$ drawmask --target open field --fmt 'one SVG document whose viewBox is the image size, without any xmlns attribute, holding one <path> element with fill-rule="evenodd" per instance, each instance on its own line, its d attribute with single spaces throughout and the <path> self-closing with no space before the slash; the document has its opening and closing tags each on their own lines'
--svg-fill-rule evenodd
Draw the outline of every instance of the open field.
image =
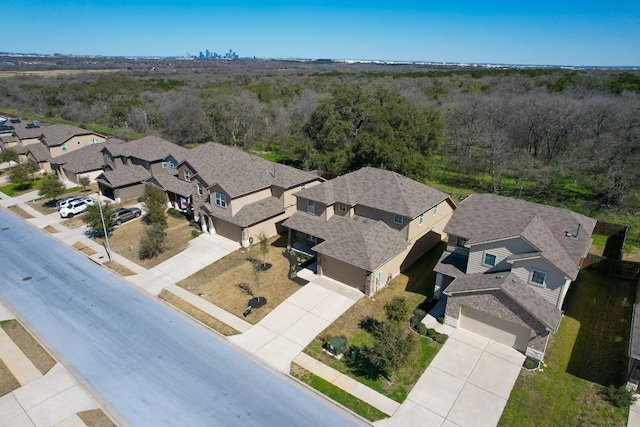
<svg viewBox="0 0 640 427">
<path fill-rule="evenodd" d="M 268 300 L 265 306 L 253 310 L 245 320 L 251 323 L 256 323 L 288 297 L 298 290 L 300 286 L 288 278 L 289 266 L 289 260 L 282 253 L 286 246 L 286 237 L 275 237 L 269 240 L 269 250 L 266 256 L 265 260 L 269 268 L 258 274 L 259 286 L 256 287 L 255 278 L 249 258 L 254 258 L 262 262 L 262 255 L 258 243 L 246 249 L 242 248 L 230 254 L 178 283 L 177 285 L 195 294 L 200 295 L 206 300 L 240 317 L 252 296 L 238 286 L 244 282 L 254 295 L 264 297 Z"/>
<path fill-rule="evenodd" d="M 612 384 L 618 386 L 624 383 L 627 370 L 627 350 L 632 306 L 635 300 L 635 283 L 614 279 L 610 279 L 584 269 L 570 289 L 564 306 L 565 314 L 558 332 L 551 336 L 545 359 L 546 365 L 542 371 L 530 372 L 522 371 L 511 394 L 500 422 L 500 426 L 626 426 L 629 409 L 616 407 L 607 401 L 604 395 L 606 387 Z"/>
</svg>

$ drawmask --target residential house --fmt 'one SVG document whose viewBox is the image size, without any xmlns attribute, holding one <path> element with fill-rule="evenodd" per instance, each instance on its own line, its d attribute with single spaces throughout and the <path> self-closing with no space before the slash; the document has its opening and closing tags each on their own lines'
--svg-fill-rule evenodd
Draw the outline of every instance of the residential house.
<svg viewBox="0 0 640 427">
<path fill-rule="evenodd" d="M 81 177 L 89 178 L 90 182 L 95 182 L 96 178 L 102 173 L 106 164 L 104 158 L 103 151 L 105 147 L 109 147 L 115 144 L 122 144 L 125 142 L 118 139 L 110 138 L 105 143 L 99 144 L 92 144 L 50 159 L 51 167 L 52 171 L 63 181 L 67 181 L 79 185 Z"/>
<path fill-rule="evenodd" d="M 133 199 L 143 195 L 145 186 L 149 182 L 160 186 L 159 181 L 170 182 L 180 185 L 176 177 L 178 164 L 188 150 L 176 144 L 155 136 L 149 136 L 141 139 L 119 144 L 104 146 L 102 150 L 103 161 L 105 165 L 105 171 L 96 178 L 101 191 L 105 196 L 117 201 Z"/>
<path fill-rule="evenodd" d="M 54 124 L 42 128 L 41 133 L 41 140 L 42 144 L 49 152 L 51 157 L 54 158 L 63 154 L 94 144 L 99 144 L 105 142 L 106 137 L 97 133 L 74 126 L 62 124 Z"/>
<path fill-rule="evenodd" d="M 368 167 L 336 178 L 311 188 L 305 188 L 295 194 L 298 212 L 282 224 L 289 228 L 290 243 L 295 247 L 305 244 L 310 252 L 317 256 L 317 272 L 354 287 L 370 296 L 374 294 L 393 278 L 442 240 L 445 228 L 456 205 L 448 195 L 394 172 Z"/>
<path fill-rule="evenodd" d="M 178 179 L 191 184 L 191 196 L 190 201 L 196 219 L 200 221 L 203 230 L 212 234 L 218 234 L 247 246 L 257 241 L 258 237 L 261 232 L 270 237 L 282 231 L 281 223 L 296 211 L 296 200 L 293 194 L 301 188 L 311 187 L 320 183 L 322 179 L 315 174 L 303 171 L 281 164 L 274 163 L 232 147 L 210 142 L 191 149 L 185 154 L 185 160 L 178 165 Z"/>
<path fill-rule="evenodd" d="M 460 203 L 445 229 L 449 237 L 447 248 L 434 269 L 437 273 L 435 294 L 437 298 L 443 293 L 446 297 L 445 323 L 486 337 L 495 341 L 515 348 L 534 358 L 543 359 L 549 334 L 557 331 L 562 315 L 561 308 L 570 285 L 577 277 L 581 260 L 588 252 L 591 242 L 590 236 L 596 224 L 596 220 L 568 210 L 490 194 L 474 194 Z"/>
</svg>

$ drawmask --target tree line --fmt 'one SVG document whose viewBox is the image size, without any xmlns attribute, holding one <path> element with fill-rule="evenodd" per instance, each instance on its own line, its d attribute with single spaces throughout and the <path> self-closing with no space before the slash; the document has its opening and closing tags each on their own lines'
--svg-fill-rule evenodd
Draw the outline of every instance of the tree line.
<svg viewBox="0 0 640 427">
<path fill-rule="evenodd" d="M 165 72 L 129 72 L 65 76 L 57 79 L 19 76 L 0 81 L 3 106 L 86 124 L 95 123 L 119 129 L 159 135 L 182 145 L 193 145 L 210 140 L 277 155 L 280 160 L 302 168 L 318 170 L 329 178 L 367 165 L 394 170 L 412 178 L 537 199 L 562 201 L 577 196 L 602 205 L 631 209 L 637 206 L 640 135 L 640 73 L 597 70 L 443 70 L 393 71 L 255 72 L 219 73 L 200 69 Z"/>
</svg>

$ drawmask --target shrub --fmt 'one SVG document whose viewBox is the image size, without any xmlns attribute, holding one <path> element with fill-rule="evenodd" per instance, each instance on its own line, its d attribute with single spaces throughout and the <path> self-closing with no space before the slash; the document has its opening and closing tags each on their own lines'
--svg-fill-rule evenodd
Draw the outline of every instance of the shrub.
<svg viewBox="0 0 640 427">
<path fill-rule="evenodd" d="M 435 341 L 440 344 L 444 344 L 448 338 L 448 337 L 446 334 L 436 333 L 433 338 L 434 340 Z"/>
<path fill-rule="evenodd" d="M 155 257 L 164 251 L 164 243 L 166 235 L 160 225 L 154 224 L 146 228 L 145 234 L 140 242 L 139 255 L 140 259 L 147 259 Z"/>
<path fill-rule="evenodd" d="M 436 332 L 436 330 L 432 328 L 428 328 L 425 335 L 429 337 L 429 338 L 433 338 L 435 336 Z"/>
<path fill-rule="evenodd" d="M 422 323 L 418 323 L 417 326 L 417 330 L 420 335 L 426 336 L 427 334 L 427 330 L 428 330 L 425 324 Z"/>
<path fill-rule="evenodd" d="M 195 229 L 194 228 L 191 232 L 192 239 L 193 238 L 195 238 L 204 233 L 203 232 L 203 231 Z"/>
<path fill-rule="evenodd" d="M 422 319 L 426 316 L 426 312 L 424 310 L 420 309 L 416 309 L 413 311 L 413 315 L 421 319 Z"/>
<path fill-rule="evenodd" d="M 437 319 L 438 323 L 443 324 L 444 324 L 444 316 L 439 316 Z"/>
<path fill-rule="evenodd" d="M 525 369 L 529 370 L 533 370 L 538 368 L 539 366 L 539 361 L 536 360 L 531 358 L 527 357 L 523 365 Z"/>
<path fill-rule="evenodd" d="M 171 208 L 167 209 L 167 214 L 168 214 L 176 218 L 182 218 L 184 217 L 183 213 L 179 210 L 174 208 Z"/>
<path fill-rule="evenodd" d="M 607 390 L 607 395 L 610 402 L 617 407 L 623 408 L 624 407 L 628 407 L 638 399 L 634 396 L 633 392 L 628 390 L 624 384 L 616 388 L 614 385 L 610 385 Z"/>
<path fill-rule="evenodd" d="M 415 315 L 411 317 L 410 322 L 411 327 L 414 328 L 419 324 L 421 320 L 418 316 Z"/>
</svg>

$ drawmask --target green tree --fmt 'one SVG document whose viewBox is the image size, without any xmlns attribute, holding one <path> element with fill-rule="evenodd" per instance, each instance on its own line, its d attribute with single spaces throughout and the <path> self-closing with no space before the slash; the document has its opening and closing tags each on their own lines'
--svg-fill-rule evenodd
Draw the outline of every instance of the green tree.
<svg viewBox="0 0 640 427">
<path fill-rule="evenodd" d="M 18 153 L 13 150 L 9 148 L 1 151 L 0 152 L 0 163 L 11 162 L 9 161 L 18 162 L 19 157 Z"/>
<path fill-rule="evenodd" d="M 392 382 L 394 373 L 407 359 L 414 349 L 417 344 L 414 336 L 405 332 L 405 328 L 400 323 L 392 322 L 381 322 L 374 325 L 372 331 L 374 342 L 370 347 L 366 348 L 365 355 L 374 366 L 376 366 L 386 379 Z"/>
<path fill-rule="evenodd" d="M 86 176 L 81 176 L 79 179 L 79 183 L 82 187 L 84 192 L 86 189 L 89 185 L 90 183 L 90 179 Z"/>
<path fill-rule="evenodd" d="M 165 192 L 160 188 L 154 185 L 147 184 L 145 188 L 144 201 L 146 212 L 144 219 L 145 223 L 152 225 L 158 225 L 162 231 L 167 228 L 167 218 L 166 214 L 167 204 L 167 198 Z"/>
<path fill-rule="evenodd" d="M 105 224 L 109 233 L 110 225 L 110 219 L 113 213 L 109 200 L 104 203 L 100 202 L 89 206 L 82 217 L 82 221 L 86 224 L 91 231 L 91 234 L 97 236 L 104 236 L 104 229 L 102 219 L 104 217 Z M 101 207 L 97 204 L 102 203 Z M 101 215 L 100 209 L 102 209 L 102 213 Z"/>
<path fill-rule="evenodd" d="M 47 175 L 46 179 L 42 183 L 42 185 L 39 191 L 39 195 L 51 199 L 57 198 L 64 193 L 66 189 L 63 183 L 59 180 L 57 176 L 53 175 Z"/>
<path fill-rule="evenodd" d="M 141 240 L 140 243 L 139 255 L 140 259 L 146 259 L 153 258 L 165 251 L 165 242 L 166 234 L 160 224 L 155 223 L 146 227 L 145 234 Z"/>
<path fill-rule="evenodd" d="M 397 323 L 402 322 L 408 320 L 409 316 L 410 310 L 405 298 L 398 296 L 394 296 L 391 301 L 384 305 L 384 309 L 388 320 L 392 322 Z"/>
<path fill-rule="evenodd" d="M 10 170 L 9 175 L 9 179 L 12 183 L 16 184 L 21 187 L 25 187 L 29 181 L 33 180 L 33 175 L 38 169 L 35 163 L 31 162 L 26 162 L 13 166 Z"/>
</svg>

